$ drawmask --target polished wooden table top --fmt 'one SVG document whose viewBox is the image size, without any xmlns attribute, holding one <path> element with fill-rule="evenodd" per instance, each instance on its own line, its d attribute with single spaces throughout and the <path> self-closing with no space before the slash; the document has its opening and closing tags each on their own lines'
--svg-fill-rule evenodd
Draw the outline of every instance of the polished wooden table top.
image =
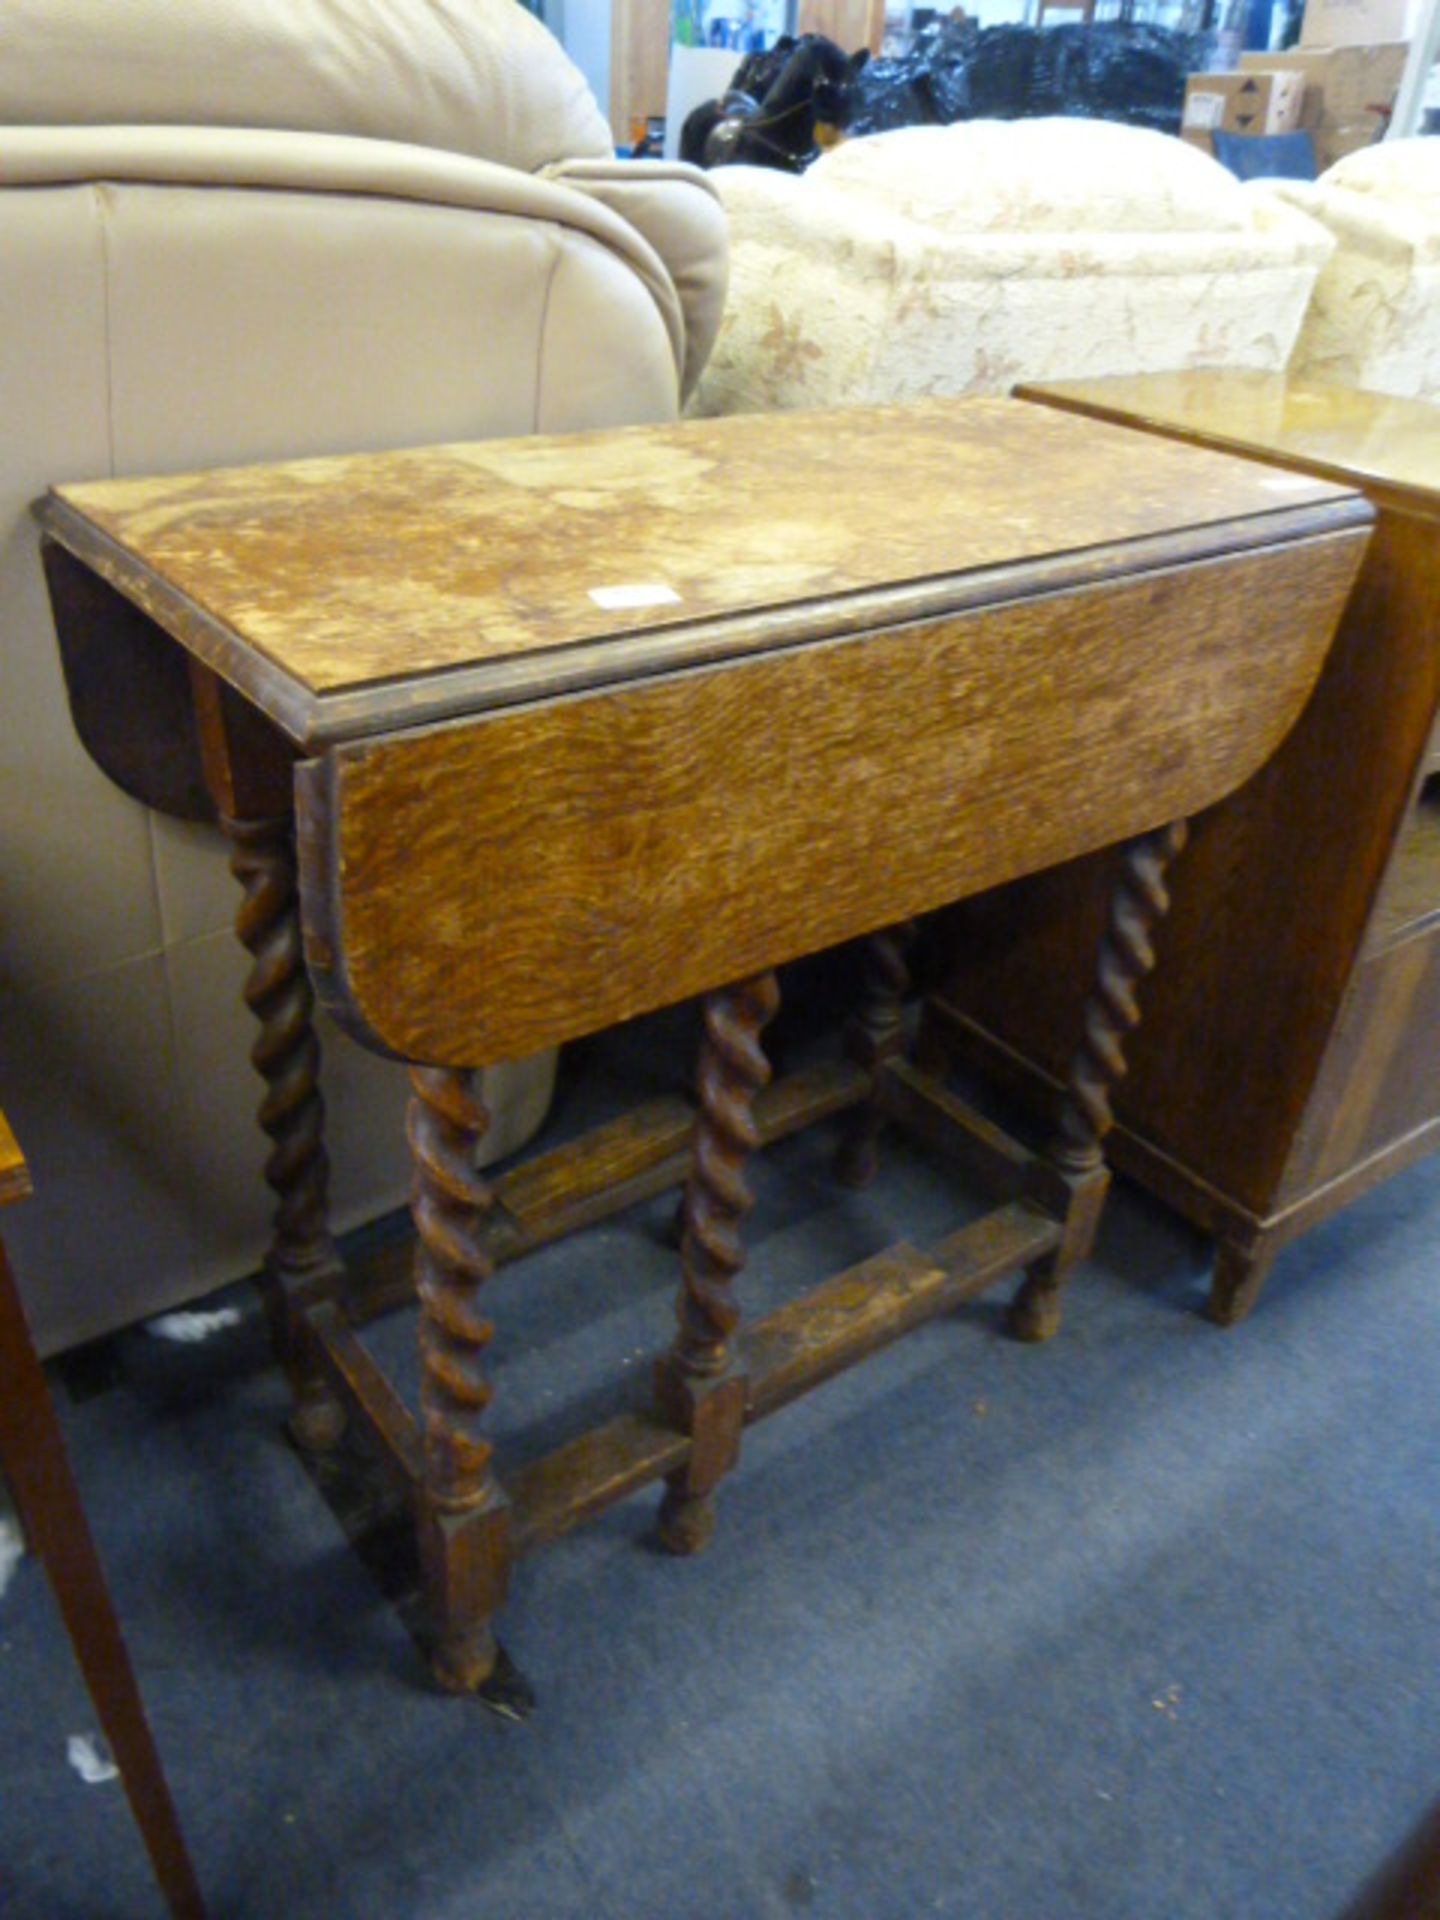
<svg viewBox="0 0 1440 1920">
<path fill-rule="evenodd" d="M 1150 429 L 1310 473 L 1365 486 L 1373 495 L 1404 495 L 1412 512 L 1432 495 L 1431 511 L 1440 513 L 1440 404 L 1314 382 L 1290 381 L 1280 374 L 1227 370 L 1204 370 L 1025 385 L 1018 393 L 1106 420 Z"/>
<path fill-rule="evenodd" d="M 1353 490 L 1009 400 L 958 400 L 900 408 L 734 419 L 59 488 L 38 509 L 45 531 L 232 686 L 307 758 L 296 779 L 307 958 L 325 1004 L 368 1044 L 438 1065 L 479 1065 L 578 1036 L 1192 813 L 1235 787 L 1271 753 L 1311 689 L 1373 515 Z M 101 644 L 88 668 L 112 720 L 127 696 L 123 672 Z M 155 732 L 154 705 L 134 696 L 128 727 Z"/>
<path fill-rule="evenodd" d="M 967 399 L 896 408 L 762 416 L 296 462 L 192 475 L 58 487 L 40 509 L 48 530 L 307 746 L 546 694 L 859 630 L 873 623 L 873 593 L 883 589 L 889 618 L 1005 597 L 1009 569 L 1024 564 L 1029 588 L 1101 578 L 1234 545 L 1222 527 L 1334 500 L 1338 489 L 1258 473 L 1247 463 L 1164 445 L 1004 399 Z"/>
</svg>

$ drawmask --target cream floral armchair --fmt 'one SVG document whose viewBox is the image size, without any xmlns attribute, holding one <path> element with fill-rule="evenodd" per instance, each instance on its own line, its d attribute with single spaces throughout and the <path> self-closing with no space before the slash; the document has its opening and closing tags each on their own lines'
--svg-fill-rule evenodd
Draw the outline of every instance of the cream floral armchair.
<svg viewBox="0 0 1440 1920">
<path fill-rule="evenodd" d="M 701 414 L 889 401 L 929 395 L 1003 391 L 1018 380 L 1225 365 L 1267 370 L 1286 365 L 1316 277 L 1335 244 L 1323 229 L 1275 198 L 1251 193 L 1209 157 L 1169 136 L 1098 121 L 1040 119 L 904 129 L 840 145 L 799 178 L 754 168 L 721 168 L 712 175 L 731 225 L 731 288 L 717 344 L 693 406 Z"/>
<path fill-rule="evenodd" d="M 1311 186 L 1276 184 L 1275 193 L 1328 228 L 1338 244 L 1319 278 L 1291 366 L 1294 373 L 1410 397 L 1440 398 L 1440 137 L 1388 141 L 1347 155 Z"/>
</svg>

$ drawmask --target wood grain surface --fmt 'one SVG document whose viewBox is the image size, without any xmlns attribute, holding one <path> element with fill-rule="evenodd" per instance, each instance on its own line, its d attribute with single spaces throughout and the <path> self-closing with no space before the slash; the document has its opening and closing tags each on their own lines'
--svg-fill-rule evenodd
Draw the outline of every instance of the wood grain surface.
<svg viewBox="0 0 1440 1920">
<path fill-rule="evenodd" d="M 1308 474 L 1363 485 L 1377 503 L 1403 501 L 1410 512 L 1440 519 L 1440 404 L 1314 382 L 1288 381 L 1284 375 L 1235 370 L 1201 370 L 1020 386 L 1016 394 L 1089 416 L 1189 440 L 1192 444 L 1231 451 Z"/>
<path fill-rule="evenodd" d="M 736 418 L 547 438 L 501 441 L 59 488 L 40 514 L 55 538 L 89 563 L 197 652 L 220 631 L 241 643 L 234 660 L 208 660 L 242 687 L 246 655 L 319 697 L 382 683 L 394 693 L 388 725 L 403 724 L 416 680 L 442 671 L 551 655 L 587 643 L 655 633 L 679 637 L 698 624 L 788 608 L 802 609 L 813 633 L 815 603 L 1217 525 L 1336 497 L 1329 483 L 1271 476 L 1219 453 L 1199 453 L 1006 399 L 963 399 L 891 408 Z M 591 596 L 629 588 L 654 591 L 656 604 L 605 606 Z"/>
<path fill-rule="evenodd" d="M 1144 991 L 1145 1012 L 1115 1104 L 1123 1126 L 1250 1213 L 1264 1218 L 1294 1198 L 1293 1150 L 1407 811 L 1440 689 L 1440 576 L 1433 565 L 1434 528 L 1388 511 L 1375 532 L 1315 693 L 1275 756 L 1231 799 L 1196 822 L 1163 938 L 1164 963 Z M 1064 1072 L 1079 1015 L 1084 964 L 1097 939 L 1110 875 L 1103 855 L 1080 866 L 1044 874 L 958 908 L 948 917 L 949 989 L 957 1006 L 1056 1079 Z M 1123 1139 L 1111 1156 L 1129 1168 Z"/>
<path fill-rule="evenodd" d="M 1308 694 L 1365 544 L 1364 529 L 1343 527 L 1301 542 L 1133 579 L 499 714 L 455 726 L 347 747 L 302 769 L 298 781 L 307 954 L 323 998 L 367 1041 L 412 1059 L 481 1065 L 614 1023 L 1159 824 L 1218 800 L 1269 755 Z"/>
<path fill-rule="evenodd" d="M 191 701 L 189 664 L 184 650 L 140 608 L 55 542 L 42 538 L 41 553 L 60 648 L 71 717 L 77 734 L 92 759 L 125 793 L 175 817 L 213 821 L 214 809 L 204 778 Z"/>
<path fill-rule="evenodd" d="M 1440 1119 L 1440 1098 L 1436 1085 L 1437 1038 L 1440 1034 L 1440 941 L 1421 934 L 1364 961 L 1357 969 L 1298 1140 L 1286 1190 L 1288 1199 L 1341 1178 Z"/>
</svg>

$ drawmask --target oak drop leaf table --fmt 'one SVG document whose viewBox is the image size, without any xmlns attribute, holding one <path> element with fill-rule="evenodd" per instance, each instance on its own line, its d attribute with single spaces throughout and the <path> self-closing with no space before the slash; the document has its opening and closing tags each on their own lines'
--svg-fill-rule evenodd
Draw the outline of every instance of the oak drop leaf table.
<svg viewBox="0 0 1440 1920">
<path fill-rule="evenodd" d="M 1054 1331 L 1064 1273 L 1089 1246 L 1104 1189 L 1108 1099 L 1187 816 L 1234 788 L 1272 753 L 1309 693 L 1367 540 L 1372 511 L 1353 491 L 1012 402 L 987 400 L 697 423 L 384 453 L 196 475 L 55 488 L 37 509 L 76 725 L 98 763 L 152 805 L 219 819 L 233 844 L 272 1154 L 265 1172 L 279 1199 L 266 1295 L 305 1442 L 323 1445 L 343 1408 L 379 1443 L 412 1502 L 439 1680 L 458 1691 L 483 1685 L 498 1658 L 491 1626 L 511 1560 L 650 1481 L 664 1479 L 661 1539 L 682 1553 L 703 1545 L 744 1427 L 921 1321 L 1023 1270 L 1011 1323 L 1027 1338 Z M 904 1057 L 902 1009 L 912 919 L 972 892 L 1118 841 L 1126 846 L 1052 1147 L 1030 1154 Z M 677 1332 L 650 1401 L 505 1477 L 486 1437 L 485 1284 L 500 1261 L 684 1182 Z M 742 1331 L 737 1304 L 747 1157 L 765 1141 L 843 1112 L 839 1177 L 867 1179 L 882 1123 L 906 1125 L 993 1181 L 1002 1204 L 931 1251 L 900 1243 Z M 416 1422 L 362 1343 L 328 1229 L 310 985 L 364 1044 L 410 1062 L 421 1404 Z M 473 1070 L 695 996 L 705 999 L 696 1100 L 659 1101 L 486 1185 L 473 1164 L 486 1121 Z M 761 1043 L 782 962 L 860 935 L 871 937 L 869 981 L 842 1060 L 771 1084 Z"/>
</svg>

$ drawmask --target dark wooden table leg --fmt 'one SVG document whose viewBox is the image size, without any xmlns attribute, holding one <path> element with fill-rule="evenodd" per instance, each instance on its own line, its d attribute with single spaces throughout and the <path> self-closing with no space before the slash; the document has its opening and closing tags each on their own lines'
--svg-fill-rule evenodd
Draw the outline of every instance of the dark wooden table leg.
<svg viewBox="0 0 1440 1920">
<path fill-rule="evenodd" d="M 318 1086 L 319 1045 L 313 1026 L 314 999 L 304 961 L 299 915 L 294 819 L 294 752 L 277 730 L 199 661 L 190 661 L 190 686 L 204 779 L 231 851 L 231 866 L 244 891 L 235 921 L 237 935 L 253 960 L 243 995 L 261 1027 L 250 1057 L 267 1085 L 258 1120 L 273 1144 L 264 1175 L 277 1197 L 272 1240 L 261 1287 L 274 1348 L 290 1379 L 294 1402 L 289 1426 L 298 1444 L 311 1450 L 334 1446 L 343 1431 L 344 1411 L 325 1383 L 310 1348 L 302 1307 L 317 1296 L 338 1293 L 344 1276 L 328 1222 L 328 1160 L 323 1143 L 324 1110 Z"/>
<path fill-rule="evenodd" d="M 1236 1236 L 1225 1236 L 1218 1243 L 1206 1311 L 1210 1320 L 1221 1327 L 1233 1326 L 1243 1320 L 1253 1308 L 1271 1268 L 1278 1248 L 1274 1241 L 1264 1239 L 1244 1240 Z"/>
<path fill-rule="evenodd" d="M 498 1651 L 490 1621 L 504 1599 L 510 1561 L 510 1507 L 493 1469 L 493 1448 L 482 1423 L 492 1395 L 482 1364 L 494 1327 L 481 1310 L 480 1290 L 494 1269 L 481 1244 L 482 1225 L 495 1202 L 475 1163 L 489 1117 L 468 1071 L 414 1067 L 407 1130 L 415 1171 L 412 1207 L 415 1222 L 424 1477 L 418 1520 L 420 1553 L 434 1636 L 432 1663 L 438 1682 L 451 1692 L 472 1692 L 495 1671 Z"/>
<path fill-rule="evenodd" d="M 871 936 L 867 942 L 861 1005 L 846 1030 L 846 1048 L 852 1060 L 872 1071 L 900 1053 L 904 1039 L 904 1006 L 911 985 L 908 958 L 919 928 L 912 920 Z M 878 1172 L 878 1143 L 884 1120 L 878 1103 L 872 1100 L 857 1109 L 848 1121 L 835 1161 L 835 1177 L 843 1184 L 856 1190 L 870 1184 Z"/>
<path fill-rule="evenodd" d="M 304 963 L 299 917 L 292 816 L 242 821 L 222 814 L 221 823 L 232 847 L 231 867 L 245 892 L 236 920 L 237 935 L 253 959 L 243 996 L 261 1027 L 250 1058 L 267 1085 L 258 1122 L 274 1144 L 263 1171 L 277 1198 L 272 1241 L 261 1286 L 274 1346 L 287 1371 L 294 1397 L 290 1428 L 299 1445 L 314 1450 L 335 1445 L 344 1429 L 344 1412 L 324 1382 L 306 1346 L 297 1306 L 304 1300 L 337 1288 L 344 1274 L 328 1224 L 328 1159 L 323 1142 L 324 1109 L 319 1087 L 319 1044 L 313 1026 L 314 998 Z"/>
<path fill-rule="evenodd" d="M 693 1437 L 686 1465 L 669 1477 L 659 1516 L 660 1540 L 671 1552 L 691 1555 L 705 1547 L 714 1530 L 713 1489 L 737 1460 L 745 1412 L 746 1380 L 730 1346 L 740 1318 L 734 1282 L 745 1261 L 739 1231 L 754 1202 L 743 1176 L 744 1163 L 759 1143 L 752 1112 L 753 1100 L 771 1076 L 759 1037 L 779 1006 L 779 987 L 773 971 L 706 997 L 698 1079 L 700 1104 L 692 1172 L 686 1186 L 676 1339 L 656 1370 L 656 1397 L 666 1418 Z"/>
<path fill-rule="evenodd" d="M 0 1245 L 0 1459 L 25 1531 L 42 1561 L 156 1875 L 175 1920 L 204 1920 L 204 1906 L 145 1714 L 143 1703 L 65 1452 L 60 1429 L 4 1251 Z"/>
<path fill-rule="evenodd" d="M 1060 1105 L 1056 1135 L 1039 1165 L 1039 1200 L 1063 1219 L 1065 1231 L 1057 1248 L 1030 1269 L 1011 1309 L 1011 1331 L 1022 1340 L 1043 1341 L 1059 1330 L 1061 1290 L 1070 1269 L 1090 1251 L 1109 1181 L 1102 1145 L 1113 1121 L 1109 1092 L 1125 1070 L 1123 1042 L 1140 1018 L 1136 989 L 1156 962 L 1151 937 L 1169 907 L 1165 872 L 1186 843 L 1188 828 L 1183 821 L 1130 841 L 1123 851 L 1098 956 L 1096 983 L 1086 1002 L 1083 1033 Z"/>
</svg>

